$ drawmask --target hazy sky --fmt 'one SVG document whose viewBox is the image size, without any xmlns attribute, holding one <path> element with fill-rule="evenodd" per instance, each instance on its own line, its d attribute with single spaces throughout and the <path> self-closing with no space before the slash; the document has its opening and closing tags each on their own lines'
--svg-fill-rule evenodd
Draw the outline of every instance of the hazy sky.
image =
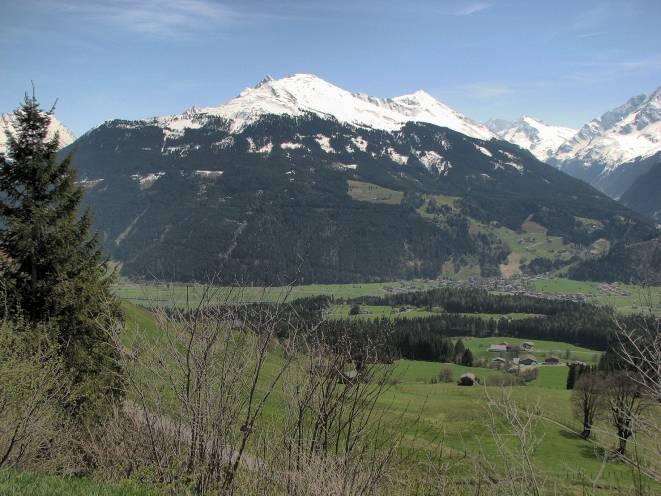
<svg viewBox="0 0 661 496">
<path fill-rule="evenodd" d="M 57 114 L 77 135 L 111 117 L 132 119 L 181 112 L 192 105 L 218 105 L 270 74 L 276 77 L 298 72 L 313 73 L 346 89 L 381 96 L 393 96 L 422 89 L 478 121 L 493 117 L 514 118 L 525 113 L 558 124 L 578 126 L 636 94 L 652 92 L 661 82 L 661 0 L 612 1 L 568 0 L 400 1 L 350 0 L 302 1 L 130 0 L 0 0 L 0 112 L 13 110 L 33 80 L 39 97 L 46 106 L 58 98 Z"/>
</svg>

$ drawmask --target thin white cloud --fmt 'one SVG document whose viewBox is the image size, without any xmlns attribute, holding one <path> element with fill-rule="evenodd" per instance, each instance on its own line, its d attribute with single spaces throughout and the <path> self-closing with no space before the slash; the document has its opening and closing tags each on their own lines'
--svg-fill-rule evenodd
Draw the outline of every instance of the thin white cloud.
<svg viewBox="0 0 661 496">
<path fill-rule="evenodd" d="M 189 34 L 198 29 L 230 21 L 234 13 L 222 5 L 208 0 L 144 0 L 137 2 L 130 0 L 90 0 L 86 2 L 80 2 L 69 0 L 60 0 L 50 5 L 60 9 L 70 14 L 107 22 L 118 28 L 142 34 L 161 36 L 173 36 Z"/>
<path fill-rule="evenodd" d="M 455 15 L 460 16 L 467 16 L 475 14 L 486 10 L 491 7 L 491 3 L 481 2 L 471 3 L 463 6 L 455 11 Z"/>
<path fill-rule="evenodd" d="M 501 97 L 513 93 L 514 90 L 509 86 L 505 84 L 497 82 L 479 82 L 467 85 L 465 89 L 470 97 L 477 99 L 487 99 Z"/>
</svg>

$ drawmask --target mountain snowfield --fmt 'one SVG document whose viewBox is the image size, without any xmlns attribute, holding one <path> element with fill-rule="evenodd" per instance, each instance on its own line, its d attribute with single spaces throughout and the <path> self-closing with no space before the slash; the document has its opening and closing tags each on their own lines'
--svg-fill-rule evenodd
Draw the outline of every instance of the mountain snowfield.
<svg viewBox="0 0 661 496">
<path fill-rule="evenodd" d="M 379 98 L 360 93 L 352 93 L 336 86 L 312 74 L 295 74 L 279 79 L 266 78 L 254 87 L 243 90 L 239 95 L 220 106 L 201 108 L 194 107 L 179 115 L 155 118 L 156 122 L 176 134 L 187 128 L 198 128 L 204 125 L 206 117 L 210 116 L 223 118 L 230 121 L 230 131 L 236 134 L 266 115 L 279 115 L 300 116 L 311 113 L 323 118 L 333 118 L 342 123 L 358 127 L 393 131 L 402 128 L 406 122 L 415 121 L 429 123 L 449 128 L 475 138 L 487 140 L 496 137 L 489 129 L 450 108 L 423 91 L 392 98 Z"/>
<path fill-rule="evenodd" d="M 515 144 L 525 149 L 527 149 L 540 160 L 546 162 L 553 157 L 558 148 L 577 133 L 577 129 L 566 127 L 546 124 L 540 120 L 528 116 L 524 116 L 517 120 L 512 122 L 496 119 L 485 122 L 485 125 L 500 138 Z"/>
<path fill-rule="evenodd" d="M 59 134 L 59 147 L 63 148 L 74 142 L 76 138 L 74 134 L 67 128 L 53 115 L 51 118 L 48 135 L 49 140 L 57 131 Z M 6 131 L 13 132 L 15 131 L 14 120 L 13 115 L 9 113 L 4 114 L 0 114 L 0 153 L 4 153 L 6 149 L 6 144 L 7 140 L 6 135 Z"/>
<path fill-rule="evenodd" d="M 622 164 L 638 158 L 648 157 L 661 150 L 661 86 L 649 96 L 641 95 L 632 98 L 623 105 L 606 113 L 582 127 L 580 131 L 558 149 L 555 158 L 559 161 L 580 161 L 585 168 L 597 165 L 603 167 L 602 174 L 607 174 Z"/>
</svg>

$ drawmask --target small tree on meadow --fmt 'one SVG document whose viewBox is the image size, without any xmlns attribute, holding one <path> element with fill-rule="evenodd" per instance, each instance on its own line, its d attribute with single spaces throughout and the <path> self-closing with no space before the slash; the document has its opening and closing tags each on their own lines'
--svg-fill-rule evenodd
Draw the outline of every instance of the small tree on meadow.
<svg viewBox="0 0 661 496">
<path fill-rule="evenodd" d="M 350 308 L 349 315 L 352 316 L 359 315 L 361 312 L 361 308 L 359 305 L 355 304 Z"/>
<path fill-rule="evenodd" d="M 604 414 L 607 406 L 605 394 L 604 379 L 598 372 L 593 370 L 582 373 L 573 386 L 572 399 L 573 408 L 575 413 L 582 423 L 582 431 L 580 435 L 583 439 L 587 439 L 591 436 L 592 428 L 595 420 L 600 416 Z"/>
<path fill-rule="evenodd" d="M 641 388 L 630 375 L 628 372 L 620 371 L 612 374 L 606 384 L 607 397 L 611 421 L 616 430 L 618 439 L 618 446 L 616 450 L 619 455 L 625 455 L 627 442 L 633 435 L 636 431 L 640 421 L 640 417 L 645 405 L 644 397 L 641 393 Z"/>
<path fill-rule="evenodd" d="M 440 370 L 439 375 L 439 381 L 445 383 L 450 383 L 454 382 L 453 372 L 451 368 L 449 367 L 445 367 Z"/>
</svg>

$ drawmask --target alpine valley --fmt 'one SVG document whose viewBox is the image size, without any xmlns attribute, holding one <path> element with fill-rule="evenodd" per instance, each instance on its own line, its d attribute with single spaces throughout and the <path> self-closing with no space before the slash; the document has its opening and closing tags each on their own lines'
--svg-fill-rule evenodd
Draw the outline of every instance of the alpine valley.
<svg viewBox="0 0 661 496">
<path fill-rule="evenodd" d="M 135 278 L 159 277 L 184 281 L 201 279 L 218 272 L 227 280 L 253 283 L 374 281 L 447 275 L 510 275 L 523 272 L 590 273 L 586 268 L 615 247 L 647 242 L 658 235 L 652 221 L 541 160 L 553 160 L 552 149 L 562 146 L 568 161 L 583 157 L 589 147 L 567 128 L 550 129 L 531 119 L 522 121 L 530 135 L 547 137 L 545 142 L 535 144 L 511 130 L 505 139 L 493 121 L 488 127 L 468 119 L 424 92 L 384 99 L 345 91 L 313 75 L 299 74 L 276 80 L 268 78 L 220 107 L 192 108 L 181 114 L 136 121 L 116 120 L 103 123 L 61 151 L 63 156 L 71 153 L 108 255 L 122 264 L 123 274 Z M 599 133 L 612 128 L 611 120 L 601 117 Z M 658 94 L 634 105 L 638 110 L 651 99 L 658 103 Z"/>
</svg>

